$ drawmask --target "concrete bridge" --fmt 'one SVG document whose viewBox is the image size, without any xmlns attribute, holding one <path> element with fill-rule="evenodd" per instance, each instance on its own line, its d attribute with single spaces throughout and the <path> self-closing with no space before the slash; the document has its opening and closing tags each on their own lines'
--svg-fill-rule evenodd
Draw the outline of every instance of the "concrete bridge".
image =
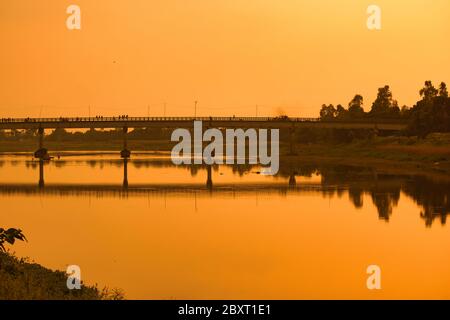
<svg viewBox="0 0 450 320">
<path fill-rule="evenodd" d="M 318 118 L 299 118 L 277 117 L 85 117 L 67 118 L 61 117 L 59 118 L 18 118 L 0 119 L 0 129 L 49 129 L 64 128 L 66 129 L 117 128 L 188 128 L 193 127 L 193 121 L 203 121 L 205 126 L 219 128 L 276 128 L 280 129 L 285 128 L 330 128 L 353 129 L 371 129 L 395 131 L 399 131 L 405 129 L 407 125 L 406 121 L 402 121 L 387 119 L 367 119 L 351 121 L 322 121 Z"/>
<path fill-rule="evenodd" d="M 35 153 L 35 157 L 44 160 L 49 158 L 47 150 L 44 147 L 44 139 L 45 129 L 55 129 L 59 128 L 68 129 L 108 129 L 119 128 L 123 129 L 123 148 L 121 152 L 121 158 L 129 158 L 131 154 L 127 147 L 127 133 L 129 128 L 193 128 L 194 121 L 202 121 L 205 128 L 240 128 L 244 129 L 248 128 L 263 129 L 288 129 L 290 133 L 290 150 L 293 151 L 293 138 L 296 129 L 303 128 L 325 128 L 348 129 L 371 129 L 377 131 L 399 131 L 403 130 L 407 127 L 407 123 L 403 121 L 384 119 L 366 119 L 355 121 L 322 121 L 318 118 L 292 118 L 283 116 L 279 117 L 134 117 L 121 116 L 117 117 L 76 117 L 68 118 L 64 117 L 56 118 L 6 118 L 0 119 L 0 130 L 18 130 L 25 129 L 38 130 L 39 136 L 39 148 Z"/>
</svg>

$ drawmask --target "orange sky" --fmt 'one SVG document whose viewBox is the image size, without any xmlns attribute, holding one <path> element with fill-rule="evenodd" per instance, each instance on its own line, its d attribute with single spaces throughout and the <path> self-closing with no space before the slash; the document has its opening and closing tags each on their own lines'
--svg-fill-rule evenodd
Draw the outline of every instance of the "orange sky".
<svg viewBox="0 0 450 320">
<path fill-rule="evenodd" d="M 450 82 L 450 1 L 446 0 L 247 0 L 243 1 L 229 0 L 72 0 L 16 0 L 0 2 L 0 117 L 31 116 L 87 115 L 91 104 L 91 115 L 147 115 L 149 104 L 151 115 L 163 115 L 163 102 L 167 103 L 166 115 L 194 115 L 194 99 L 199 101 L 197 115 L 254 115 L 258 103 L 260 115 L 273 115 L 282 111 L 292 116 L 317 116 L 322 103 L 347 104 L 355 93 L 363 94 L 368 110 L 379 86 L 389 84 L 400 104 L 412 105 L 418 99 L 418 91 L 426 79 Z M 77 3 L 82 9 L 82 31 L 69 31 L 65 25 L 67 5 Z M 366 27 L 366 8 L 373 3 L 379 5 L 383 14 L 381 31 L 369 31 Z"/>
</svg>

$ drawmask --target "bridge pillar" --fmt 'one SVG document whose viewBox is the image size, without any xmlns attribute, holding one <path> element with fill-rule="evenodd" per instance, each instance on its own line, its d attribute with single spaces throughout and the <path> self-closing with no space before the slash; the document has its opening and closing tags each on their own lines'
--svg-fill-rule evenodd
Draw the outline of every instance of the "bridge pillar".
<svg viewBox="0 0 450 320">
<path fill-rule="evenodd" d="M 38 137 L 39 141 L 38 150 L 34 152 L 34 157 L 43 160 L 49 160 L 48 151 L 45 147 L 44 149 L 44 134 L 45 136 L 44 130 L 43 128 L 39 128 L 38 131 Z"/>
<path fill-rule="evenodd" d="M 212 190 L 213 186 L 212 177 L 212 165 L 208 165 L 207 168 L 207 178 L 206 187 L 210 190 Z"/>
<path fill-rule="evenodd" d="M 38 182 L 39 188 L 43 188 L 45 184 L 44 181 L 44 163 L 43 159 L 40 159 L 39 162 L 39 184 Z"/>
<path fill-rule="evenodd" d="M 128 173 L 127 175 L 128 158 L 125 158 L 123 159 L 124 163 L 124 174 L 123 183 L 123 187 L 126 188 L 128 187 Z"/>
<path fill-rule="evenodd" d="M 296 178 L 295 173 L 294 173 L 290 175 L 289 180 L 289 186 L 291 187 L 295 187 L 296 185 Z"/>
<path fill-rule="evenodd" d="M 128 127 L 123 127 L 123 149 L 120 154 L 121 154 L 121 157 L 125 159 L 128 158 L 130 158 L 131 154 L 131 152 L 132 151 L 128 150 L 127 143 L 127 139 Z"/>
</svg>

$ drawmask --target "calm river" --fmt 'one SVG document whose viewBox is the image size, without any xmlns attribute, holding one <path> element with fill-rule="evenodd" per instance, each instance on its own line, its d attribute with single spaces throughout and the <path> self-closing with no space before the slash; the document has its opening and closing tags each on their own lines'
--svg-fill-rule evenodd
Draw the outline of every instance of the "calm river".
<svg viewBox="0 0 450 320">
<path fill-rule="evenodd" d="M 127 299 L 318 299 L 339 298 L 450 298 L 450 230 L 445 221 L 450 209 L 450 179 L 384 172 L 376 168 L 323 165 L 315 163 L 282 164 L 279 175 L 272 177 L 260 174 L 260 168 L 247 166 L 224 166 L 209 168 L 202 166 L 173 166 L 166 156 L 135 155 L 126 165 L 127 185 L 124 181 L 124 163 L 114 154 L 88 155 L 77 154 L 52 160 L 42 167 L 29 156 L 0 155 L 0 227 L 20 227 L 30 241 L 9 247 L 20 257 L 27 257 L 49 268 L 65 270 L 68 265 L 80 265 L 84 283 L 123 288 Z M 366 289 L 367 266 L 380 265 L 382 289 L 373 291 Z"/>
</svg>

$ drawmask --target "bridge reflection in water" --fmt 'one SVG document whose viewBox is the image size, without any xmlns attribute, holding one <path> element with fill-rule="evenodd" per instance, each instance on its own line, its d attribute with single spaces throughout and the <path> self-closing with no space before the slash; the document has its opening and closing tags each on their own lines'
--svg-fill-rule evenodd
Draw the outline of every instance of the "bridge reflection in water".
<svg viewBox="0 0 450 320">
<path fill-rule="evenodd" d="M 46 189 L 45 185 L 45 181 L 44 164 L 47 162 L 39 158 L 38 162 L 39 166 L 39 175 L 38 186 L 40 190 Z M 128 178 L 128 168 L 129 158 L 126 157 L 122 159 L 123 165 L 123 178 L 122 189 L 128 189 L 129 185 Z M 205 165 L 207 174 L 207 179 L 205 185 L 206 189 L 211 191 L 213 188 L 213 182 L 212 165 Z M 175 187 L 172 185 L 165 185 L 167 186 L 161 185 L 162 189 L 171 188 L 178 191 L 180 187 Z M 111 185 L 106 185 L 105 191 L 111 191 Z M 101 191 L 102 188 L 99 189 L 97 184 L 96 186 L 95 191 Z M 78 185 L 73 185 L 72 188 L 76 190 Z M 87 185 L 80 185 L 86 190 Z M 52 184 L 53 189 L 56 185 Z M 154 188 L 156 185 L 150 185 Z M 142 188 L 141 184 L 138 188 Z M 137 190 L 135 187 L 133 190 Z"/>
<path fill-rule="evenodd" d="M 311 186 L 304 188 L 296 188 L 296 182 L 295 173 L 291 174 L 287 183 L 282 182 L 276 183 L 259 184 L 242 182 L 226 184 L 222 183 L 215 187 L 213 184 L 213 165 L 202 165 L 207 174 L 207 178 L 204 184 L 183 183 L 173 184 L 134 184 L 130 188 L 128 178 L 128 165 L 130 161 L 127 157 L 122 160 L 123 166 L 123 181 L 122 185 L 106 184 L 53 184 L 45 185 L 45 169 L 44 171 L 45 161 L 41 160 L 37 161 L 39 165 L 39 173 L 38 188 L 32 184 L 10 184 L 4 185 L 0 184 L 0 195 L 2 192 L 13 193 L 22 193 L 30 194 L 37 193 L 60 194 L 80 194 L 92 192 L 101 193 L 112 195 L 159 193 L 163 192 L 168 193 L 172 192 L 177 193 L 189 193 L 205 191 L 228 192 L 232 191 L 237 192 L 246 192 L 258 190 L 286 192 L 288 190 L 296 191 L 305 190 L 317 190 L 317 186 Z"/>
<path fill-rule="evenodd" d="M 44 161 L 45 160 L 41 159 L 39 161 L 39 179 L 38 186 L 41 188 L 43 188 L 45 184 L 44 179 Z"/>
<path fill-rule="evenodd" d="M 67 196 L 83 196 L 93 194 L 100 197 L 107 196 L 125 198 L 133 196 L 166 194 L 176 196 L 180 194 L 214 196 L 233 196 L 255 194 L 269 194 L 294 195 L 302 193 L 322 193 L 324 197 L 342 196 L 346 194 L 356 208 L 364 207 L 364 196 L 369 195 L 378 212 L 379 219 L 389 221 L 401 195 L 411 198 L 421 207 L 420 218 L 424 220 L 426 226 L 431 226 L 436 219 L 444 226 L 450 211 L 450 178 L 445 176 L 438 179 L 422 175 L 404 174 L 391 174 L 376 168 L 339 165 L 290 162 L 281 161 L 279 175 L 265 179 L 252 179 L 256 174 L 260 174 L 257 167 L 250 165 L 223 165 L 223 167 L 231 167 L 232 173 L 241 178 L 224 181 L 218 177 L 219 167 L 202 165 L 179 166 L 189 170 L 194 177 L 199 170 L 206 173 L 206 181 L 191 182 L 188 177 L 180 177 L 179 182 L 167 183 L 160 179 L 160 182 L 142 181 L 134 183 L 128 179 L 129 166 L 139 170 L 147 168 L 160 169 L 174 166 L 170 161 L 159 159 L 138 159 L 132 160 L 125 158 L 121 160 L 80 160 L 93 168 L 100 162 L 102 167 L 105 163 L 114 166 L 123 166 L 123 183 L 112 184 L 66 183 L 45 183 L 45 166 L 52 165 L 61 168 L 71 161 L 55 161 L 47 162 L 42 160 L 27 162 L 27 166 L 38 167 L 39 177 L 37 185 L 32 183 L 0 183 L 0 194 L 46 195 Z M 309 180 L 313 176 L 319 177 L 314 181 Z M 214 176 L 218 180 L 214 183 Z"/>
</svg>

